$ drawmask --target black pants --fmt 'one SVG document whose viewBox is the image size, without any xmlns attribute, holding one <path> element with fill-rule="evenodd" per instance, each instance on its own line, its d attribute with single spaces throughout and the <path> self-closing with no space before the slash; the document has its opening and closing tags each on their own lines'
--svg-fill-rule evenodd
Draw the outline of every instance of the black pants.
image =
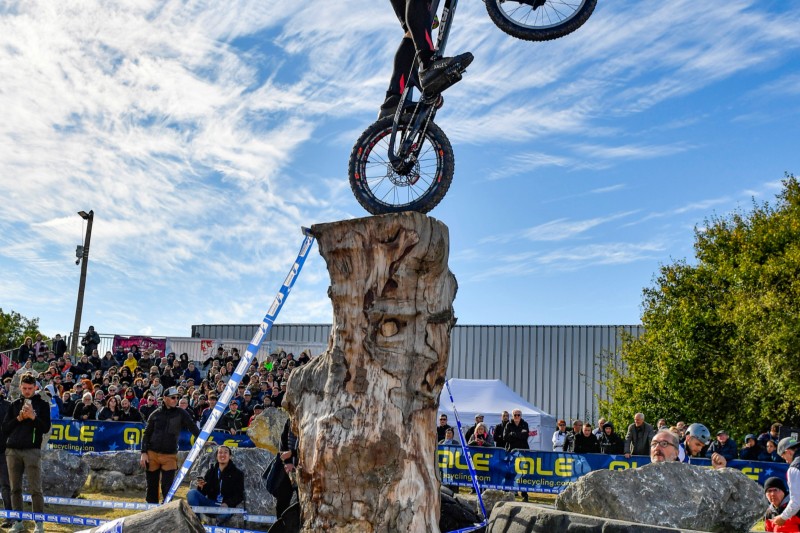
<svg viewBox="0 0 800 533">
<path fill-rule="evenodd" d="M 2 497 L 4 510 L 12 510 L 13 508 L 11 500 L 11 493 L 10 480 L 6 461 L 3 452 L 0 456 L 0 494 Z"/>
<path fill-rule="evenodd" d="M 409 83 L 418 87 L 416 80 L 415 55 L 419 51 L 419 60 L 426 66 L 435 51 L 431 35 L 432 15 L 430 11 L 431 6 L 428 0 L 390 0 L 394 10 L 404 30 L 411 33 L 411 38 L 404 37 L 395 55 L 393 71 L 387 96 L 394 94 L 399 96 Z"/>
<path fill-rule="evenodd" d="M 166 470 L 157 470 L 155 471 L 146 471 L 146 478 L 147 485 L 146 494 L 146 502 L 156 504 L 160 503 L 169 491 L 176 475 L 176 470 L 164 471 Z M 159 498 L 159 479 L 160 477 L 161 501 Z"/>
</svg>

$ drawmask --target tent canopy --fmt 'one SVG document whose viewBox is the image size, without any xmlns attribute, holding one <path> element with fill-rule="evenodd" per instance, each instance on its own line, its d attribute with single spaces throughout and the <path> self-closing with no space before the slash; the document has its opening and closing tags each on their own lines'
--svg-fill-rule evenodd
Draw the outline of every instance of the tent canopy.
<svg viewBox="0 0 800 533">
<path fill-rule="evenodd" d="M 530 431 L 529 444 L 531 449 L 552 451 L 551 437 L 556 428 L 556 418 L 528 402 L 500 380 L 458 379 L 451 377 L 448 381 L 464 432 L 475 423 L 474 416 L 479 413 L 484 415 L 484 421 L 490 428 L 499 423 L 504 410 L 511 413 L 513 409 L 521 410 L 523 419 L 529 424 Z M 439 414 L 447 414 L 450 426 L 457 427 L 452 405 L 446 387 L 443 387 L 440 397 Z"/>
</svg>

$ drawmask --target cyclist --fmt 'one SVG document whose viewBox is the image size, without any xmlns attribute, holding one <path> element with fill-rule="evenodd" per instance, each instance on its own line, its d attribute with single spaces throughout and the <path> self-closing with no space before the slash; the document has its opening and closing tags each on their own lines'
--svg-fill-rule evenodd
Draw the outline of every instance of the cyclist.
<svg viewBox="0 0 800 533">
<path fill-rule="evenodd" d="M 434 59 L 435 51 L 431 35 L 433 19 L 430 0 L 390 0 L 393 8 L 406 33 L 395 55 L 394 68 L 386 98 L 380 109 L 379 118 L 393 115 L 400 102 L 401 94 L 409 83 L 431 94 L 441 93 L 461 78 L 453 74 L 463 72 L 473 59 L 472 53 L 467 52 L 454 57 Z M 419 73 L 414 67 L 419 63 Z M 441 96 L 437 105 L 441 106 Z"/>
</svg>

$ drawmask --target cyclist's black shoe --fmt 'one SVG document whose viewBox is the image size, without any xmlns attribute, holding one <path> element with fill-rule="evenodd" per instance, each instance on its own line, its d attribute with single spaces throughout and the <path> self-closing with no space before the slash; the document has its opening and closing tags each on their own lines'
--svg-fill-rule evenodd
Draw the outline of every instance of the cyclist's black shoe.
<svg viewBox="0 0 800 533">
<path fill-rule="evenodd" d="M 442 92 L 457 82 L 462 78 L 462 74 L 473 60 L 475 58 L 471 53 L 467 52 L 457 56 L 438 59 L 434 61 L 425 69 L 420 69 L 419 74 L 419 80 L 423 90 L 429 94 Z"/>
<path fill-rule="evenodd" d="M 388 96 L 383 104 L 381 105 L 378 116 L 378 120 L 388 117 L 392 117 L 395 113 L 401 97 L 401 95 L 392 94 Z M 413 111 L 418 102 L 409 100 L 404 103 L 403 108 L 403 113 L 409 113 Z M 436 109 L 442 108 L 443 103 L 443 97 L 439 94 L 436 103 Z"/>
</svg>

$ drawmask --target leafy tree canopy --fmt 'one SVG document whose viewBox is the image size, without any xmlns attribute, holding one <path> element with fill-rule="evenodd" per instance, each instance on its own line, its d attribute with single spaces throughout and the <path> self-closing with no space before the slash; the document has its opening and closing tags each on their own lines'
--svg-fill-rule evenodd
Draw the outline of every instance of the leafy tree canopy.
<svg viewBox="0 0 800 533">
<path fill-rule="evenodd" d="M 619 354 L 621 364 L 612 368 L 607 378 L 609 401 L 601 401 L 601 410 L 620 425 L 630 423 L 635 412 L 643 412 L 650 422 L 662 417 L 673 424 L 679 420 L 704 423 L 713 432 L 725 428 L 740 439 L 744 434 L 763 430 L 776 420 L 800 428 L 800 182 L 788 173 L 774 205 L 754 203 L 751 212 L 711 217 L 695 230 L 695 265 L 683 260 L 661 267 L 651 286 L 644 289 L 642 321 L 646 332 L 638 339 L 627 338 Z"/>
<path fill-rule="evenodd" d="M 24 342 L 25 337 L 29 336 L 34 339 L 39 332 L 39 318 L 29 319 L 14 311 L 6 312 L 0 307 L 0 350 L 5 350 L 17 348 Z"/>
</svg>

